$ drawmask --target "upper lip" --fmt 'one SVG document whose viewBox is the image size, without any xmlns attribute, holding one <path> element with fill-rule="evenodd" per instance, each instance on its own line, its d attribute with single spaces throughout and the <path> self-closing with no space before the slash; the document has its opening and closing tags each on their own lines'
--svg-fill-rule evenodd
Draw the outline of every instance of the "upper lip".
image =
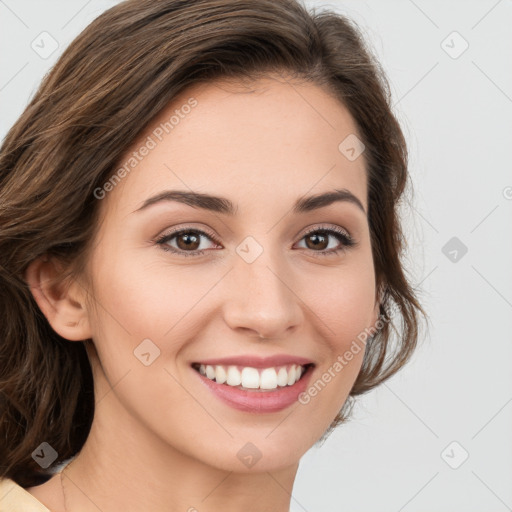
<svg viewBox="0 0 512 512">
<path fill-rule="evenodd" d="M 228 365 L 258 368 L 263 368 L 284 366 L 290 364 L 303 365 L 303 366 L 314 363 L 312 361 L 302 357 L 284 354 L 281 354 L 265 357 L 253 355 L 243 355 L 224 358 L 218 358 L 202 360 L 192 364 L 218 365 L 230 366 Z"/>
</svg>

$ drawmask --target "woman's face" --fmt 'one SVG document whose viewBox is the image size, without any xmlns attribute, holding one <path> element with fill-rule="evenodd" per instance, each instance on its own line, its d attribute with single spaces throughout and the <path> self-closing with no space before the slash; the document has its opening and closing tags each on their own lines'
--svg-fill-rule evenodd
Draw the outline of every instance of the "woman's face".
<svg viewBox="0 0 512 512">
<path fill-rule="evenodd" d="M 112 387 L 111 396 L 131 420 L 123 427 L 127 436 L 144 434 L 206 464 L 231 471 L 251 471 L 245 455 L 256 454 L 259 471 L 292 466 L 325 432 L 345 402 L 362 364 L 364 350 L 354 350 L 354 341 L 378 320 L 378 308 L 368 222 L 367 184 L 364 155 L 354 159 L 360 147 L 354 146 L 355 125 L 346 108 L 319 87 L 270 78 L 255 81 L 250 89 L 223 82 L 204 84 L 187 89 L 156 119 L 119 164 L 126 169 L 99 193 L 101 220 L 88 268 L 95 308 L 89 308 L 89 323 L 96 353 L 92 361 L 97 394 L 105 381 Z M 265 380 L 264 386 L 287 382 L 275 390 L 245 391 L 209 380 L 191 365 L 225 358 L 236 359 L 223 367 L 234 384 L 237 374 L 228 366 L 239 366 L 248 388 L 252 378 Z M 296 357 L 314 364 L 296 385 L 288 385 L 288 368 Z M 285 357 L 254 372 L 242 357 L 265 358 L 277 355 Z M 309 197 L 347 190 L 356 200 L 306 201 Z M 163 199 L 144 206 L 152 197 L 173 191 L 190 195 L 186 201 Z M 97 412 L 105 423 L 117 421 L 100 407 Z M 173 231 L 187 229 L 188 233 L 172 236 Z M 207 194 L 227 200 L 206 199 Z M 355 244 L 350 246 L 344 236 L 349 236 Z M 317 381 L 316 392 L 307 392 Z"/>
</svg>

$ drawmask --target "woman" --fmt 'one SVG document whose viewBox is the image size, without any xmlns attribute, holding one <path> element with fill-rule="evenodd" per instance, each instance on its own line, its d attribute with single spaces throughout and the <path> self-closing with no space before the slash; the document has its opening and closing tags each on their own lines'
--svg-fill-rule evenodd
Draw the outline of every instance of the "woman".
<svg viewBox="0 0 512 512">
<path fill-rule="evenodd" d="M 397 208 L 408 181 L 406 144 L 391 109 L 385 76 L 352 23 L 333 12 L 313 13 L 294 1 L 165 0 L 127 0 L 104 12 L 68 47 L 5 140 L 0 154 L 1 358 L 2 417 L 0 422 L 1 510 L 68 511 L 289 510 L 293 485 L 301 456 L 348 419 L 354 398 L 384 382 L 406 363 L 417 345 L 420 306 L 399 261 L 404 247 Z"/>
</svg>

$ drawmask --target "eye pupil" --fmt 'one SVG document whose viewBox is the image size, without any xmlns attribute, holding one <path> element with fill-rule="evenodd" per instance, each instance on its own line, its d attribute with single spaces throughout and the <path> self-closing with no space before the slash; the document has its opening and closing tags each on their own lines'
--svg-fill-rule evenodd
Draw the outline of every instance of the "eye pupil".
<svg viewBox="0 0 512 512">
<path fill-rule="evenodd" d="M 315 242 L 314 242 L 312 247 L 314 248 L 318 248 L 320 242 L 320 246 L 321 244 L 326 242 L 327 238 L 326 236 L 317 232 L 310 235 L 306 238 L 309 247 L 309 243 L 308 243 L 311 239 L 315 239 L 317 241 Z M 319 239 L 321 239 L 320 241 L 318 244 Z"/>
<path fill-rule="evenodd" d="M 179 241 L 186 240 L 185 244 L 179 249 L 187 248 L 191 248 L 195 250 L 197 247 L 193 244 L 195 244 L 199 245 L 200 241 L 198 236 L 193 234 L 190 234 L 194 232 L 186 232 L 179 234 L 177 237 L 177 243 L 179 247 L 181 245 Z"/>
</svg>

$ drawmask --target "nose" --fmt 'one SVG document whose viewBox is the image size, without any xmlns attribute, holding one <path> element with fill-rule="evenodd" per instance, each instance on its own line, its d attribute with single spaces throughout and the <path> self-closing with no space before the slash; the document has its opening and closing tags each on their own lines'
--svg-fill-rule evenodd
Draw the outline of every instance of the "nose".
<svg viewBox="0 0 512 512">
<path fill-rule="evenodd" d="M 303 319 L 302 301 L 293 289 L 294 279 L 291 270 L 283 263 L 278 263 L 277 258 L 272 258 L 268 251 L 264 251 L 254 262 L 248 263 L 241 258 L 237 259 L 228 277 L 229 281 L 227 293 L 228 298 L 224 305 L 224 315 L 226 323 L 234 330 L 251 337 L 258 337 L 283 339 L 297 330 Z"/>
</svg>

